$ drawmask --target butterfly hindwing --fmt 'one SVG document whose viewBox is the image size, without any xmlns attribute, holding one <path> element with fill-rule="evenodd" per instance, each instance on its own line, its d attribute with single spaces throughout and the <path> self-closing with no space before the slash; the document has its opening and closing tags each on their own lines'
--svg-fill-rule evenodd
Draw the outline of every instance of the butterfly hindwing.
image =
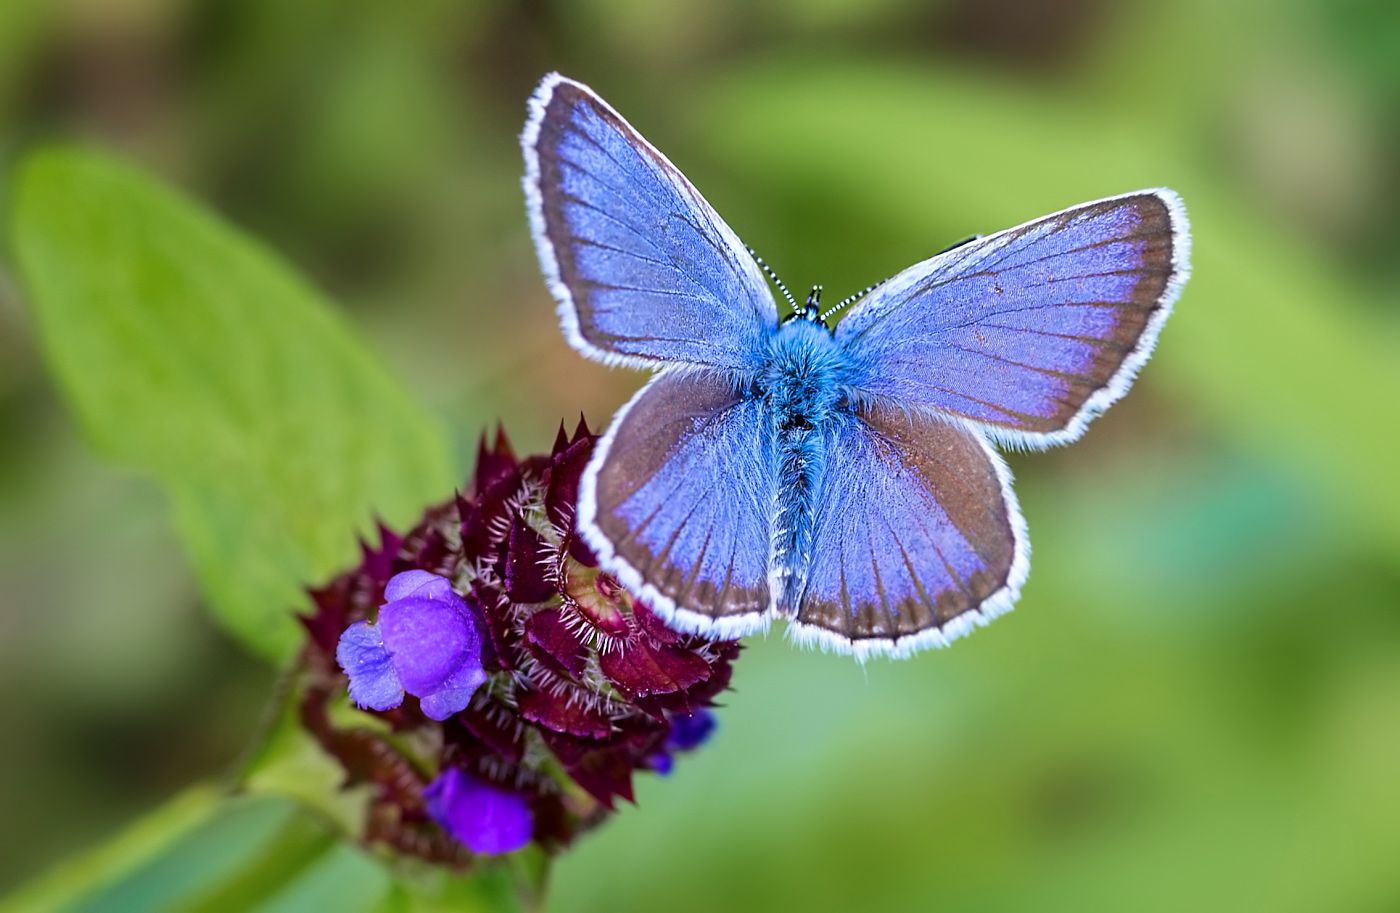
<svg viewBox="0 0 1400 913">
<path fill-rule="evenodd" d="M 585 354 L 606 362 L 648 366 L 676 363 L 745 370 L 753 367 L 777 321 L 776 306 L 758 267 L 733 232 L 678 169 L 589 88 L 555 74 L 545 78 L 530 101 L 530 115 L 521 138 L 527 169 L 524 185 L 537 251 L 570 342 Z"/>
<path fill-rule="evenodd" d="M 942 644 L 1011 607 L 1028 572 L 1028 547 L 1023 523 L 1006 468 L 977 433 L 961 425 L 878 405 L 837 420 L 828 438 L 817 503 L 805 591 L 792 624 L 793 637 L 865 656 L 873 654 L 905 655 L 923 647 Z"/>
<path fill-rule="evenodd" d="M 659 374 L 616 416 L 582 478 L 578 526 L 605 566 L 613 569 L 628 587 L 649 599 L 654 609 L 676 628 L 727 637 L 748 633 L 767 625 L 771 600 L 768 576 L 771 510 L 777 479 L 769 429 L 760 401 L 740 396 L 726 376 L 673 369 Z"/>
<path fill-rule="evenodd" d="M 1123 395 L 1147 357 L 1187 275 L 1189 236 L 1183 207 L 1174 192 L 1154 189 L 1089 203 L 957 247 L 902 272 L 876 290 L 839 324 L 835 331 L 855 370 L 853 384 L 868 396 L 962 417 L 981 425 L 994 440 L 1015 446 L 1044 447 L 1077 439 L 1092 418 Z"/>
</svg>

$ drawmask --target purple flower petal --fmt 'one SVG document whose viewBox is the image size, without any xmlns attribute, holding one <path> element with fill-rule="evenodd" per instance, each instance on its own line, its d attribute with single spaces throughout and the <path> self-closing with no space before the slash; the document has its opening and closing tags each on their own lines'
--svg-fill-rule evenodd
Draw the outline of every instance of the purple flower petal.
<svg viewBox="0 0 1400 913">
<path fill-rule="evenodd" d="M 420 697 L 420 705 L 424 714 L 432 720 L 442 721 L 465 709 L 470 703 L 475 692 L 488 678 L 478 661 L 462 665 L 438 690 Z"/>
<path fill-rule="evenodd" d="M 452 591 L 449 581 L 442 577 L 424 570 L 410 570 L 398 574 L 389 580 L 385 589 L 384 600 L 386 604 L 404 599 L 417 593 L 422 598 L 439 598 Z"/>
<path fill-rule="evenodd" d="M 362 621 L 352 625 L 343 632 L 337 647 L 337 661 L 349 677 L 349 695 L 357 706 L 380 711 L 390 710 L 399 706 L 404 698 L 404 689 L 396 673 L 377 627 Z"/>
<path fill-rule="evenodd" d="M 440 583 L 418 580 L 408 596 L 385 604 L 380 610 L 379 623 L 384 641 L 405 690 L 420 697 L 437 691 L 465 662 L 480 668 L 480 647 L 476 630 L 469 617 L 466 605 L 451 589 L 444 579 L 435 577 Z M 388 591 L 394 591 L 396 582 L 408 574 L 401 574 L 390 583 Z"/>
<path fill-rule="evenodd" d="M 425 789 L 424 796 L 429 814 L 444 830 L 474 853 L 485 855 L 505 854 L 520 849 L 530 841 L 533 829 L 533 819 L 529 806 L 521 795 L 478 781 L 458 767 L 448 767 Z"/>
<path fill-rule="evenodd" d="M 716 727 L 715 716 L 708 710 L 703 709 L 691 714 L 676 714 L 671 717 L 671 730 L 666 741 L 667 748 L 680 751 L 690 751 L 699 747 L 709 739 Z"/>
<path fill-rule="evenodd" d="M 465 708 L 479 686 L 487 679 L 482 664 L 480 638 L 472 612 L 447 579 L 418 569 L 395 575 L 385 586 L 386 603 L 380 608 L 378 624 L 358 623 L 345 630 L 338 647 L 337 658 L 350 676 L 350 694 L 359 706 L 377 710 L 391 709 L 400 705 L 405 691 L 419 697 L 424 714 L 441 721 Z"/>
</svg>

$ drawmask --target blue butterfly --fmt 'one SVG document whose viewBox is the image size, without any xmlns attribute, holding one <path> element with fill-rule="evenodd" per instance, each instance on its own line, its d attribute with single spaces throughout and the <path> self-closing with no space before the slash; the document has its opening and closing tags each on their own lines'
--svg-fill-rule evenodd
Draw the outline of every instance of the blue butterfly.
<svg viewBox="0 0 1400 913">
<path fill-rule="evenodd" d="M 551 73 L 533 94 L 521 140 L 527 168 L 524 186 L 538 256 L 570 344 L 588 357 L 657 372 L 615 417 L 582 477 L 576 528 L 606 567 L 677 630 L 728 639 L 761 630 L 782 615 L 794 640 L 856 654 L 900 656 L 954 639 L 1011 608 L 1028 574 L 1029 544 L 1008 469 L 989 443 L 1041 449 L 1076 440 L 1094 417 L 1124 395 L 1147 358 L 1188 274 L 1189 234 L 1182 202 L 1172 190 L 1145 190 L 1078 206 L 947 250 L 877 285 L 832 329 L 819 309 L 820 286 L 800 309 L 772 272 L 768 273 L 795 311 L 781 321 L 761 265 L 677 168 L 588 87 Z"/>
</svg>

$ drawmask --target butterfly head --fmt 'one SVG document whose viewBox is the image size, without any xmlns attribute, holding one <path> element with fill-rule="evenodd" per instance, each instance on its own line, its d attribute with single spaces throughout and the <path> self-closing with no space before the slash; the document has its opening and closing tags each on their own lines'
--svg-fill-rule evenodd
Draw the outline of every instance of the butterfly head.
<svg viewBox="0 0 1400 913">
<path fill-rule="evenodd" d="M 796 310 L 784 320 L 786 321 L 797 320 L 807 321 L 821 326 L 829 330 L 830 328 L 823 318 L 820 308 L 820 300 L 823 288 L 821 285 L 814 285 L 802 308 Z"/>
</svg>

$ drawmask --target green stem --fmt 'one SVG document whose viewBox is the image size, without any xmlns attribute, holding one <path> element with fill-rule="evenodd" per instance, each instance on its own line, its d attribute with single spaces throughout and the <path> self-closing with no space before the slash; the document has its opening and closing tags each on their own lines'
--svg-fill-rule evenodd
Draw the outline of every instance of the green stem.
<svg viewBox="0 0 1400 913">
<path fill-rule="evenodd" d="M 532 847 L 499 861 L 484 864 L 468 873 L 454 874 L 438 871 L 417 873 L 420 877 L 404 877 L 396 880 L 374 913 L 512 913 L 540 913 L 544 908 L 545 888 L 549 866 L 548 857 Z"/>
</svg>

